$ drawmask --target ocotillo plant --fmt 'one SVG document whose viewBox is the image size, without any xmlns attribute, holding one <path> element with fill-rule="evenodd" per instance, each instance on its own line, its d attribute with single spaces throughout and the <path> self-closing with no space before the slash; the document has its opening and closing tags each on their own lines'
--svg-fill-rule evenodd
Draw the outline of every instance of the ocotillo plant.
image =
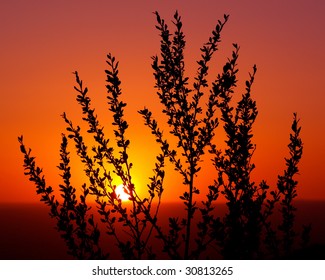
<svg viewBox="0 0 325 280">
<path fill-rule="evenodd" d="M 302 155 L 302 144 L 298 120 L 295 113 L 289 145 L 290 158 L 286 160 L 287 168 L 279 179 L 276 189 L 269 192 L 270 187 L 263 181 L 258 185 L 250 179 L 254 166 L 252 158 L 256 146 L 252 141 L 252 127 L 257 115 L 256 102 L 252 99 L 251 91 L 256 71 L 255 65 L 246 84 L 246 91 L 234 109 L 232 99 L 237 81 L 239 46 L 233 43 L 232 57 L 224 65 L 222 73 L 217 75 L 207 94 L 209 64 L 221 41 L 221 33 L 229 17 L 225 14 L 223 20 L 218 22 L 207 42 L 203 45 L 194 84 L 190 87 L 189 78 L 185 76 L 184 50 L 186 41 L 182 29 L 181 17 L 175 12 L 173 24 L 176 30 L 172 34 L 166 22 L 155 12 L 161 42 L 160 55 L 152 57 L 152 66 L 156 83 L 155 87 L 170 129 L 165 136 L 148 107 L 139 111 L 161 149 L 154 164 L 153 174 L 147 187 L 147 197 L 140 197 L 132 177 L 132 166 L 128 152 L 130 141 L 127 135 L 128 124 L 123 114 L 127 104 L 123 101 L 117 61 L 111 54 L 107 55 L 106 83 L 108 108 L 112 115 L 116 148 L 111 143 L 111 139 L 106 136 L 93 107 L 88 92 L 77 72 L 75 71 L 77 100 L 81 107 L 84 120 L 88 126 L 87 133 L 93 136 L 95 145 L 89 148 L 82 135 L 80 126 L 74 125 L 65 112 L 62 116 L 67 126 L 67 136 L 63 133 L 60 153 L 61 161 L 58 166 L 63 182 L 59 187 L 62 199 L 58 199 L 53 192 L 53 188 L 47 185 L 41 169 L 36 164 L 30 150 L 25 147 L 22 136 L 18 138 L 24 158 L 25 173 L 36 186 L 36 190 L 44 203 L 50 207 L 50 215 L 57 220 L 57 229 L 66 243 L 70 254 L 79 259 L 116 257 L 107 248 L 116 245 L 122 257 L 126 259 L 141 259 L 161 257 L 161 249 L 170 259 L 217 258 L 277 258 L 291 253 L 296 235 L 293 229 L 295 209 L 292 204 L 295 197 L 297 184 L 294 178 L 298 171 L 297 165 Z M 184 190 L 179 200 L 184 203 L 185 218 L 169 217 L 169 229 L 162 228 L 158 215 L 164 189 L 170 187 L 164 184 L 166 159 L 182 177 Z M 76 152 L 83 164 L 88 182 L 82 185 L 82 193 L 77 197 L 77 188 L 71 184 L 70 159 L 68 149 L 69 138 L 74 142 Z M 210 153 L 214 160 L 203 164 L 213 164 L 218 174 L 213 185 L 198 189 L 197 179 L 204 153 Z M 126 207 L 116 192 L 115 177 L 122 181 L 132 206 Z M 223 123 L 227 146 L 224 151 L 218 148 L 215 135 L 218 124 Z M 281 234 L 269 221 L 278 203 L 284 220 L 279 227 Z M 221 195 L 226 199 L 227 214 L 221 218 L 216 211 L 216 202 Z M 97 212 L 96 215 L 87 202 L 89 196 L 95 197 Z M 101 238 L 105 232 L 112 242 L 105 244 Z M 153 247 L 154 239 L 161 241 L 159 249 Z M 205 201 L 199 201 L 200 193 L 206 193 Z M 177 144 L 173 147 L 169 137 L 175 137 Z M 203 107 L 202 101 L 204 94 L 209 102 Z M 98 223 L 105 224 L 105 231 L 101 231 Z M 304 241 L 309 236 L 306 228 Z"/>
</svg>

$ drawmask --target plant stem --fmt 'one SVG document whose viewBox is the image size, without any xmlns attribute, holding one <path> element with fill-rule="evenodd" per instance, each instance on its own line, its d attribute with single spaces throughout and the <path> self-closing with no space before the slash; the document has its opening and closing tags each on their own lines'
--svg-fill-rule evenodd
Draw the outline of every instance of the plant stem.
<svg viewBox="0 0 325 280">
<path fill-rule="evenodd" d="M 184 259 L 188 259 L 189 257 L 189 251 L 191 228 L 191 221 L 193 217 L 193 209 L 192 211 L 193 205 L 193 191 L 194 175 L 193 168 L 191 168 L 190 180 L 189 185 L 189 196 L 187 212 L 186 234 L 185 239 L 185 244 Z"/>
</svg>

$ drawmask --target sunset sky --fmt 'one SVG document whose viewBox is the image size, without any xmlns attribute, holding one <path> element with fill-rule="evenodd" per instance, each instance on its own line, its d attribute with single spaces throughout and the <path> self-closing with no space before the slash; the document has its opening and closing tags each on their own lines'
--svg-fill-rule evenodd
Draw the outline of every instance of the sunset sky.
<svg viewBox="0 0 325 280">
<path fill-rule="evenodd" d="M 253 159 L 257 167 L 253 174 L 257 183 L 263 179 L 273 186 L 285 167 L 284 159 L 288 154 L 289 135 L 294 111 L 301 120 L 304 152 L 300 167 L 298 197 L 302 199 L 325 199 L 324 175 L 325 171 L 325 69 L 325 4 L 324 0 L 227 1 L 223 0 L 143 1 L 98 1 L 75 1 L 13 0 L 0 2 L 0 32 L 1 40 L 0 65 L 1 127 L 0 148 L 0 202 L 35 202 L 39 200 L 34 187 L 23 173 L 23 157 L 19 150 L 17 136 L 24 135 L 25 144 L 31 148 L 39 166 L 43 167 L 46 181 L 55 188 L 61 182 L 58 173 L 59 153 L 61 133 L 65 131 L 65 124 L 60 116 L 64 111 L 75 124 L 81 123 L 81 111 L 75 99 L 73 72 L 77 70 L 88 88 L 94 107 L 107 132 L 114 139 L 110 129 L 111 116 L 107 111 L 105 82 L 106 54 L 111 53 L 120 61 L 120 78 L 122 82 L 123 98 L 127 103 L 126 117 L 130 124 L 128 135 L 131 141 L 130 157 L 133 162 L 135 183 L 140 193 L 145 191 L 158 149 L 154 138 L 137 112 L 145 106 L 149 107 L 159 120 L 161 107 L 155 92 L 150 57 L 159 53 L 159 37 L 153 12 L 157 10 L 170 26 L 173 15 L 177 9 L 182 18 L 187 43 L 185 55 L 187 74 L 192 78 L 197 69 L 196 62 L 200 56 L 199 48 L 207 41 L 218 20 L 223 18 L 223 14 L 230 14 L 230 18 L 223 31 L 219 51 L 210 65 L 211 74 L 209 81 L 213 81 L 217 73 L 231 54 L 233 42 L 240 44 L 238 96 L 243 93 L 245 80 L 255 63 L 258 69 L 253 87 L 253 97 L 256 101 L 259 113 L 254 129 L 254 138 L 257 148 Z M 167 175 L 165 200 L 173 200 L 183 191 L 180 178 L 171 173 Z M 74 164 L 72 168 L 76 185 L 83 183 L 82 164 L 76 163 L 72 142 L 70 146 Z M 203 174 L 214 174 L 209 168 L 210 162 L 202 162 L 203 175 L 198 186 L 209 184 L 214 180 Z M 222 145 L 222 140 L 216 139 L 216 143 Z M 180 193 L 174 194 L 176 188 Z"/>
</svg>

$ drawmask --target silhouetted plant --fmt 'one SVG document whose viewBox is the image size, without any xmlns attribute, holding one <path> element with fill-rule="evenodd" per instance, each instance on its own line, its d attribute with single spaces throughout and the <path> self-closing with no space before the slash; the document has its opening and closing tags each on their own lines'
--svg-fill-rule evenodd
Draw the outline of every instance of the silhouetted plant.
<svg viewBox="0 0 325 280">
<path fill-rule="evenodd" d="M 59 168 L 63 182 L 59 187 L 63 201 L 56 199 L 52 188 L 46 184 L 41 168 L 37 167 L 30 149 L 25 148 L 22 136 L 18 138 L 24 158 L 25 173 L 36 186 L 37 194 L 41 194 L 41 200 L 50 207 L 50 215 L 57 220 L 57 228 L 66 242 L 70 254 L 77 258 L 107 258 L 106 247 L 112 244 L 103 244 L 99 227 L 93 211 L 86 201 L 89 195 L 94 196 L 98 213 L 108 235 L 116 244 L 122 257 L 126 259 L 139 259 L 160 257 L 151 239 L 160 239 L 163 250 L 171 259 L 213 257 L 244 259 L 272 257 L 279 258 L 290 254 L 297 234 L 294 230 L 295 207 L 292 200 L 297 196 L 295 176 L 298 172 L 297 166 L 302 154 L 302 144 L 297 116 L 294 114 L 289 146 L 290 158 L 286 160 L 287 168 L 278 180 L 277 189 L 268 192 L 270 188 L 264 180 L 258 185 L 250 177 L 255 167 L 251 160 L 256 147 L 252 140 L 252 126 L 258 114 L 256 104 L 250 94 L 256 71 L 256 65 L 246 83 L 246 90 L 234 109 L 232 99 L 237 82 L 239 46 L 235 43 L 232 54 L 207 93 L 209 62 L 218 48 L 221 32 L 230 16 L 224 15 L 223 21 L 219 21 L 207 42 L 201 49 L 201 56 L 193 87 L 189 87 L 189 78 L 185 76 L 184 50 L 185 44 L 181 18 L 176 11 L 173 23 L 176 31 L 172 34 L 164 20 L 155 12 L 161 39 L 161 55 L 152 57 L 152 66 L 156 82 L 155 87 L 170 129 L 169 134 L 176 138 L 178 144 L 173 148 L 169 137 L 165 136 L 148 108 L 139 111 L 160 147 L 161 151 L 157 156 L 150 182 L 147 186 L 148 193 L 146 197 L 140 197 L 132 179 L 132 166 L 128 154 L 130 142 L 127 135 L 128 124 L 123 114 L 126 103 L 122 101 L 118 67 L 118 63 L 111 54 L 107 55 L 106 85 L 108 109 L 112 114 L 116 148 L 113 147 L 104 133 L 104 128 L 100 123 L 78 72 L 74 73 L 76 80 L 77 101 L 82 109 L 83 119 L 89 127 L 87 133 L 93 136 L 96 145 L 89 148 L 85 142 L 79 126 L 75 126 L 64 112 L 62 116 L 67 125 L 68 136 L 62 135 Z M 164 187 L 165 165 L 168 159 L 183 179 L 184 193 L 179 197 L 185 206 L 185 217 L 169 217 L 169 231 L 162 228 L 157 219 Z M 82 185 L 82 193 L 77 200 L 77 189 L 71 185 L 70 161 L 67 149 L 68 138 L 73 140 L 77 154 L 84 165 L 84 171 L 90 182 Z M 208 151 L 213 157 L 212 163 L 218 174 L 213 183 L 204 190 L 197 187 L 197 178 L 203 156 Z M 128 209 L 116 193 L 115 177 L 122 181 L 132 206 Z M 214 140 L 216 129 L 221 121 L 226 135 L 226 147 L 224 151 L 218 148 Z M 278 229 L 269 221 L 278 203 L 282 214 L 282 221 Z M 221 195 L 226 199 L 227 211 L 224 217 L 218 215 L 216 202 Z M 309 226 L 304 228 L 302 239 L 305 247 L 308 238 Z M 204 201 L 198 202 L 200 192 L 207 193 Z M 208 95 L 206 107 L 201 105 L 203 95 Z M 194 220 L 197 228 L 194 238 Z"/>
<path fill-rule="evenodd" d="M 57 228 L 66 242 L 68 249 L 68 253 L 80 259 L 96 258 L 106 258 L 108 255 L 102 253 L 101 248 L 98 246 L 100 233 L 97 226 L 94 222 L 94 215 L 87 215 L 87 212 L 90 208 L 86 202 L 89 191 L 85 184 L 82 185 L 82 193 L 80 196 L 80 202 L 77 201 L 76 192 L 76 188 L 71 185 L 70 180 L 69 152 L 67 150 L 67 139 L 63 134 L 60 153 L 61 162 L 58 167 L 62 172 L 61 176 L 64 184 L 59 185 L 64 201 L 61 203 L 56 199 L 51 186 L 47 186 L 41 168 L 37 167 L 35 162 L 35 158 L 30 155 L 31 150 L 26 150 L 23 144 L 23 137 L 18 138 L 21 144 L 20 148 L 24 156 L 25 175 L 29 175 L 29 180 L 35 183 L 37 192 L 41 196 L 41 200 L 50 207 L 50 217 L 57 219 Z"/>
</svg>

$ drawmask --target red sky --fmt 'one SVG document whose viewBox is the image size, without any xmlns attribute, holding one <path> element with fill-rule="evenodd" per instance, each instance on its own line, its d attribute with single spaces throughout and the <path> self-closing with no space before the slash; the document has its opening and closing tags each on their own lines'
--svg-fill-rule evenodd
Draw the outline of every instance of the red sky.
<svg viewBox="0 0 325 280">
<path fill-rule="evenodd" d="M 304 152 L 300 167 L 299 186 L 298 194 L 300 198 L 313 199 L 325 199 L 324 179 L 325 163 L 325 109 L 324 63 L 325 59 L 325 1 L 303 1 L 219 1 L 215 0 L 187 1 L 61 1 L 12 0 L 0 2 L 0 34 L 1 38 L 0 67 L 1 123 L 0 154 L 0 202 L 33 202 L 38 200 L 34 188 L 23 174 L 23 160 L 16 137 L 23 133 L 26 145 L 31 147 L 39 165 L 43 167 L 48 183 L 55 187 L 59 182 L 58 170 L 60 137 L 66 126 L 60 116 L 64 110 L 75 123 L 81 123 L 80 110 L 75 100 L 73 71 L 77 70 L 88 87 L 99 117 L 108 125 L 110 121 L 105 104 L 105 55 L 110 52 L 120 61 L 120 75 L 125 100 L 128 104 L 126 111 L 130 126 L 128 133 L 131 143 L 131 154 L 134 165 L 134 176 L 140 188 L 148 182 L 157 148 L 148 128 L 144 126 L 137 111 L 147 105 L 157 116 L 160 109 L 155 93 L 150 57 L 159 53 L 159 38 L 155 26 L 155 18 L 152 12 L 157 10 L 169 24 L 176 9 L 182 17 L 187 42 L 186 55 L 187 74 L 192 75 L 196 70 L 195 62 L 200 56 L 199 48 L 206 42 L 217 21 L 225 13 L 230 14 L 230 19 L 223 32 L 220 50 L 209 68 L 219 70 L 231 52 L 231 43 L 237 43 L 241 46 L 239 62 L 240 76 L 239 95 L 253 64 L 257 64 L 258 70 L 253 88 L 253 95 L 257 102 L 259 114 L 254 131 L 254 140 L 257 145 L 254 160 L 257 167 L 254 173 L 257 182 L 264 178 L 272 185 L 283 171 L 293 112 L 297 112 L 301 120 Z M 75 164 L 74 169 L 76 183 L 82 183 L 82 166 Z M 166 179 L 166 186 L 181 185 L 179 179 L 171 174 Z M 173 190 L 166 189 L 166 199 L 172 199 Z"/>
</svg>

